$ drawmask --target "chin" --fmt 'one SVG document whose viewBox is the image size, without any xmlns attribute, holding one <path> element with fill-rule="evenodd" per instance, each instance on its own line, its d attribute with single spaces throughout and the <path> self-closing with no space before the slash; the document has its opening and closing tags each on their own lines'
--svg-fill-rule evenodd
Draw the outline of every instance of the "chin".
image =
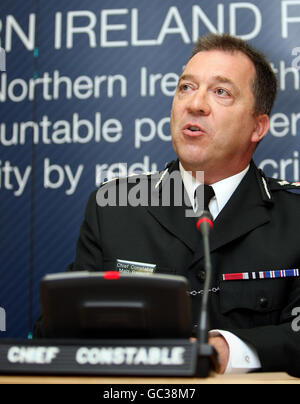
<svg viewBox="0 0 300 404">
<path fill-rule="evenodd" d="M 193 147 L 188 147 L 183 150 L 181 149 L 177 155 L 178 155 L 180 160 L 183 164 L 188 165 L 194 167 L 201 166 L 203 162 L 205 159 L 203 155 L 203 149 L 201 149 Z"/>
<path fill-rule="evenodd" d="M 203 171 L 202 166 L 203 168 L 203 163 L 198 159 L 199 160 L 186 159 L 181 159 L 179 156 L 179 161 L 180 159 L 181 163 L 186 171 Z"/>
</svg>

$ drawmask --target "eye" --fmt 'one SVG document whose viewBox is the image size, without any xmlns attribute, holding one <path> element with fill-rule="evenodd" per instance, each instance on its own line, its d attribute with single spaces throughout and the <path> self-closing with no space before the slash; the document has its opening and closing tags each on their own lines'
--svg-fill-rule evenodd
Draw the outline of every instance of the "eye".
<svg viewBox="0 0 300 404">
<path fill-rule="evenodd" d="M 222 88 L 217 88 L 216 90 L 216 94 L 223 97 L 230 97 L 231 95 L 228 91 Z"/>
<path fill-rule="evenodd" d="M 179 85 L 179 90 L 183 92 L 186 92 L 190 90 L 191 89 L 191 85 L 190 85 L 186 83 L 183 83 Z"/>
</svg>

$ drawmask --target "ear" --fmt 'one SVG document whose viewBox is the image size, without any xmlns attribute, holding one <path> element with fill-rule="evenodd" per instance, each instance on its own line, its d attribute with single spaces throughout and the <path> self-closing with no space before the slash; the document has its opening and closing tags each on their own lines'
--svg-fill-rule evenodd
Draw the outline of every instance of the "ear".
<svg viewBox="0 0 300 404">
<path fill-rule="evenodd" d="M 257 143 L 261 141 L 268 131 L 269 129 L 269 116 L 266 114 L 261 114 L 256 116 L 255 117 L 255 121 L 256 121 L 253 132 L 251 138 L 252 142 Z"/>
</svg>

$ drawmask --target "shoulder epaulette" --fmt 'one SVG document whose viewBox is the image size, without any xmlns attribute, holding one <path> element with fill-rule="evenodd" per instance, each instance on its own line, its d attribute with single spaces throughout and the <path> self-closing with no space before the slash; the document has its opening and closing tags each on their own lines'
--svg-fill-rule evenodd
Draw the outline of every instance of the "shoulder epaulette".
<svg viewBox="0 0 300 404">
<path fill-rule="evenodd" d="M 153 171 L 151 172 L 133 173 L 126 176 L 115 177 L 102 182 L 100 185 L 100 187 L 104 186 L 111 183 L 118 182 L 124 182 L 131 178 L 135 177 L 148 176 L 155 174 L 157 174 L 157 171 Z"/>
<path fill-rule="evenodd" d="M 268 180 L 269 186 L 271 191 L 288 190 L 296 190 L 300 192 L 300 182 L 290 182 L 285 180 L 281 180 L 272 178 L 268 178 Z"/>
<path fill-rule="evenodd" d="M 135 177 L 137 180 L 138 178 L 142 179 L 146 177 L 151 177 L 155 183 L 155 189 L 159 189 L 162 182 L 167 173 L 177 168 L 178 170 L 178 161 L 174 160 L 167 164 L 166 164 L 165 168 L 161 171 L 154 171 L 130 174 L 126 176 L 115 177 L 102 182 L 100 185 L 100 189 L 104 186 L 109 186 L 115 184 L 120 184 L 120 185 L 127 182 L 130 182 L 130 179 Z"/>
</svg>

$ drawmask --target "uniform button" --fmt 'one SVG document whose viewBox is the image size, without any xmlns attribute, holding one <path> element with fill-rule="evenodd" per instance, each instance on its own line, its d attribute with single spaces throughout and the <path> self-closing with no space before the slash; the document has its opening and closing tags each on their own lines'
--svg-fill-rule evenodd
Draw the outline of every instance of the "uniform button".
<svg viewBox="0 0 300 404">
<path fill-rule="evenodd" d="M 261 308 L 267 308 L 268 304 L 268 299 L 265 297 L 261 297 L 259 300 L 259 304 Z"/>
<path fill-rule="evenodd" d="M 192 328 L 192 336 L 196 337 L 197 336 L 198 326 L 197 324 L 194 324 Z"/>
<path fill-rule="evenodd" d="M 197 275 L 198 279 L 201 281 L 205 281 L 206 276 L 206 272 L 204 270 L 200 270 Z"/>
</svg>

